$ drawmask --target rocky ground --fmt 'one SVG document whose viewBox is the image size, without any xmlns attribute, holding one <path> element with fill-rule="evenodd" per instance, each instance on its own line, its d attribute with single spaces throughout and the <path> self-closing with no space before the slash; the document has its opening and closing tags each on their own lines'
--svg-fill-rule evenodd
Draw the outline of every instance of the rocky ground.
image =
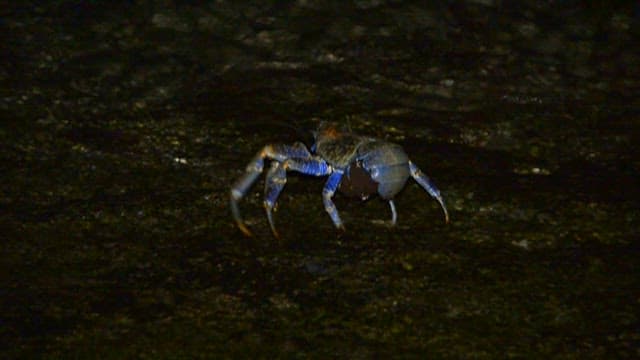
<svg viewBox="0 0 640 360">
<path fill-rule="evenodd" d="M 23 2 L 2 9 L 0 84 L 0 238 L 0 354 L 4 358 L 44 356 L 54 358 L 240 358 L 246 356 L 310 358 L 368 358 L 389 355 L 406 358 L 630 358 L 639 356 L 639 258 L 637 225 L 640 218 L 640 100 L 639 7 L 631 2 L 595 2 L 587 7 L 578 2 L 474 0 L 427 5 L 422 1 L 218 1 L 202 6 L 198 2 L 92 1 Z M 246 238 L 235 227 L 228 208 L 229 188 L 256 151 L 269 142 L 311 141 L 310 131 L 323 119 L 347 122 L 355 131 L 401 144 L 413 160 L 437 182 L 451 213 L 451 223 L 445 226 L 437 203 L 413 182 L 397 197 L 399 225 L 392 229 L 374 223 L 389 216 L 386 203 L 373 199 L 364 203 L 338 195 L 335 199 L 348 231 L 339 237 L 321 204 L 322 179 L 291 175 L 275 216 L 283 240 L 272 238 L 262 208 L 261 182 L 240 205 L 255 238 Z"/>
</svg>

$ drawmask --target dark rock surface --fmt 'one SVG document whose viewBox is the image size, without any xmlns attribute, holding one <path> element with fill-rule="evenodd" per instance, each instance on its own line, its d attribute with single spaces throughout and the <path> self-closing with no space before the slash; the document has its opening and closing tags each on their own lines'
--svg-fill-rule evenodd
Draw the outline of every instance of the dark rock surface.
<svg viewBox="0 0 640 360">
<path fill-rule="evenodd" d="M 4 358 L 241 358 L 259 354 L 264 357 L 365 358 L 388 355 L 406 358 L 637 358 L 640 280 L 638 247 L 640 142 L 640 7 L 632 2 L 609 2 L 451 1 L 428 6 L 422 1 L 216 1 L 205 5 L 192 1 L 93 1 L 19 2 L 3 7 L 0 22 L 0 175 L 0 354 Z M 258 149 L 270 142 L 308 141 L 319 118 L 347 122 L 355 131 L 401 144 L 415 163 L 437 182 L 450 209 L 452 223 L 444 225 L 438 204 L 412 182 L 397 198 L 399 225 L 391 230 L 371 221 L 389 219 L 387 204 L 376 199 L 363 203 L 343 196 L 335 199 L 348 231 L 339 238 L 321 204 L 322 180 L 291 174 L 275 215 L 283 241 L 272 239 L 262 207 L 261 182 L 240 205 L 256 238 L 244 238 L 234 225 L 228 207 L 229 188 Z"/>
</svg>

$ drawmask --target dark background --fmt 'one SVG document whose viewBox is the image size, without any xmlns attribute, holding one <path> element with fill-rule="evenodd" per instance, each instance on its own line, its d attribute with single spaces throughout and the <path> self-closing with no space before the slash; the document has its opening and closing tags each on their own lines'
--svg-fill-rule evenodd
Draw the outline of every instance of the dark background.
<svg viewBox="0 0 640 360">
<path fill-rule="evenodd" d="M 629 358 L 639 356 L 639 285 L 637 229 L 640 212 L 639 172 L 640 104 L 639 4 L 633 1 L 383 1 L 180 1 L 94 1 L 16 2 L 0 9 L 0 239 L 0 353 L 1 357 L 120 358 L 294 357 L 367 358 L 382 356 L 445 358 Z M 355 131 L 401 144 L 415 163 L 437 183 L 451 212 L 452 223 L 445 225 L 438 205 L 412 181 L 397 198 L 399 224 L 394 230 L 373 223 L 389 216 L 387 205 L 375 199 L 364 203 L 339 196 L 335 198 L 348 231 L 339 237 L 321 204 L 322 180 L 291 174 L 275 215 L 283 240 L 272 238 L 263 210 L 261 181 L 240 205 L 255 238 L 245 238 L 234 225 L 228 207 L 229 189 L 254 154 L 268 142 L 307 141 L 320 119 L 347 122 Z"/>
</svg>

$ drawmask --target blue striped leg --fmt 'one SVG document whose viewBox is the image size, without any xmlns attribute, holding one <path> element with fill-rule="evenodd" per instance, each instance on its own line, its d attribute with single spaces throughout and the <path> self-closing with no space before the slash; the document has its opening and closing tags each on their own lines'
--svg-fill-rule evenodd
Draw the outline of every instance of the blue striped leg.
<svg viewBox="0 0 640 360">
<path fill-rule="evenodd" d="M 449 223 L 449 215 L 443 199 L 439 191 L 429 177 L 422 172 L 413 162 L 409 161 L 409 164 L 411 175 L 415 181 L 419 184 L 434 198 L 438 201 L 442 208 L 444 212 L 446 222 Z"/>
<path fill-rule="evenodd" d="M 287 170 L 296 171 L 307 175 L 320 176 L 324 176 L 330 174 L 332 170 L 330 166 L 321 158 L 309 155 L 309 158 L 291 158 L 282 163 L 274 162 L 267 174 L 265 185 L 265 196 L 264 205 L 272 232 L 275 237 L 279 239 L 279 235 L 276 230 L 273 219 L 272 212 L 275 206 L 278 197 L 286 183 L 286 174 Z"/>
<path fill-rule="evenodd" d="M 279 238 L 279 235 L 275 228 L 272 216 L 272 211 L 275 207 L 277 199 L 280 193 L 284 187 L 287 181 L 286 175 L 286 171 L 280 162 L 273 162 L 266 176 L 265 187 L 265 195 L 264 206 L 267 214 L 267 218 L 274 237 Z"/>
<path fill-rule="evenodd" d="M 344 230 L 344 227 L 340 218 L 336 207 L 332 200 L 332 198 L 336 190 L 340 183 L 341 179 L 343 175 L 343 171 L 339 170 L 335 170 L 331 175 L 327 181 L 324 188 L 322 196 L 325 209 L 330 216 L 335 226 L 340 230 Z"/>
<path fill-rule="evenodd" d="M 306 158 L 311 156 L 310 151 L 301 143 L 297 142 L 292 145 L 267 145 L 261 151 L 257 153 L 247 166 L 245 173 L 240 179 L 235 182 L 231 189 L 230 196 L 230 205 L 234 219 L 242 232 L 247 236 L 251 236 L 251 233 L 242 220 L 238 206 L 238 202 L 243 198 L 262 172 L 264 167 L 264 160 L 269 159 L 278 162 L 282 162 L 290 158 Z"/>
</svg>

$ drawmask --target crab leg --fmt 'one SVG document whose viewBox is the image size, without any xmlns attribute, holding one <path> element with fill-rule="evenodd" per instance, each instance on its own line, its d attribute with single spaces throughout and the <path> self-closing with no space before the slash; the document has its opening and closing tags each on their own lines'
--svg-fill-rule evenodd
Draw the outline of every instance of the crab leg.
<svg viewBox="0 0 640 360">
<path fill-rule="evenodd" d="M 391 225 L 394 226 L 396 225 L 397 219 L 397 214 L 394 202 L 392 201 L 394 200 L 390 200 L 388 201 L 392 214 Z"/>
<path fill-rule="evenodd" d="M 275 237 L 279 239 L 279 235 L 275 228 L 272 212 L 278 197 L 283 188 L 286 183 L 286 170 L 296 171 L 307 175 L 318 176 L 324 176 L 332 173 L 332 168 L 321 158 L 311 156 L 306 159 L 299 158 L 297 159 L 289 159 L 282 163 L 274 163 L 267 174 L 265 185 L 265 196 L 264 205 L 272 232 Z"/>
<path fill-rule="evenodd" d="M 425 189 L 430 195 L 438 201 L 442 208 L 444 212 L 446 224 L 449 222 L 449 215 L 443 199 L 439 191 L 429 177 L 422 172 L 413 162 L 409 161 L 410 172 L 413 179 Z"/>
<path fill-rule="evenodd" d="M 287 182 L 286 171 L 282 165 L 282 163 L 277 162 L 273 162 L 266 176 L 265 185 L 265 194 L 264 205 L 267 215 L 268 221 L 274 237 L 279 238 L 279 234 L 276 231 L 272 216 L 272 210 L 275 206 L 278 197 Z"/>
<path fill-rule="evenodd" d="M 232 186 L 230 194 L 230 206 L 237 225 L 244 234 L 248 236 L 252 235 L 244 223 L 240 214 L 238 203 L 246 194 L 250 188 L 262 172 L 264 167 L 264 159 L 270 159 L 278 162 L 282 162 L 290 158 L 306 158 L 311 156 L 310 151 L 301 143 L 297 142 L 292 145 L 267 145 L 261 151 L 257 153 L 247 166 L 245 174 Z"/>
<path fill-rule="evenodd" d="M 344 172 L 337 170 L 333 172 L 327 181 L 323 190 L 322 196 L 325 209 L 330 216 L 336 228 L 343 230 L 344 227 L 340 218 L 336 207 L 332 200 L 332 198 L 340 182 Z"/>
</svg>

